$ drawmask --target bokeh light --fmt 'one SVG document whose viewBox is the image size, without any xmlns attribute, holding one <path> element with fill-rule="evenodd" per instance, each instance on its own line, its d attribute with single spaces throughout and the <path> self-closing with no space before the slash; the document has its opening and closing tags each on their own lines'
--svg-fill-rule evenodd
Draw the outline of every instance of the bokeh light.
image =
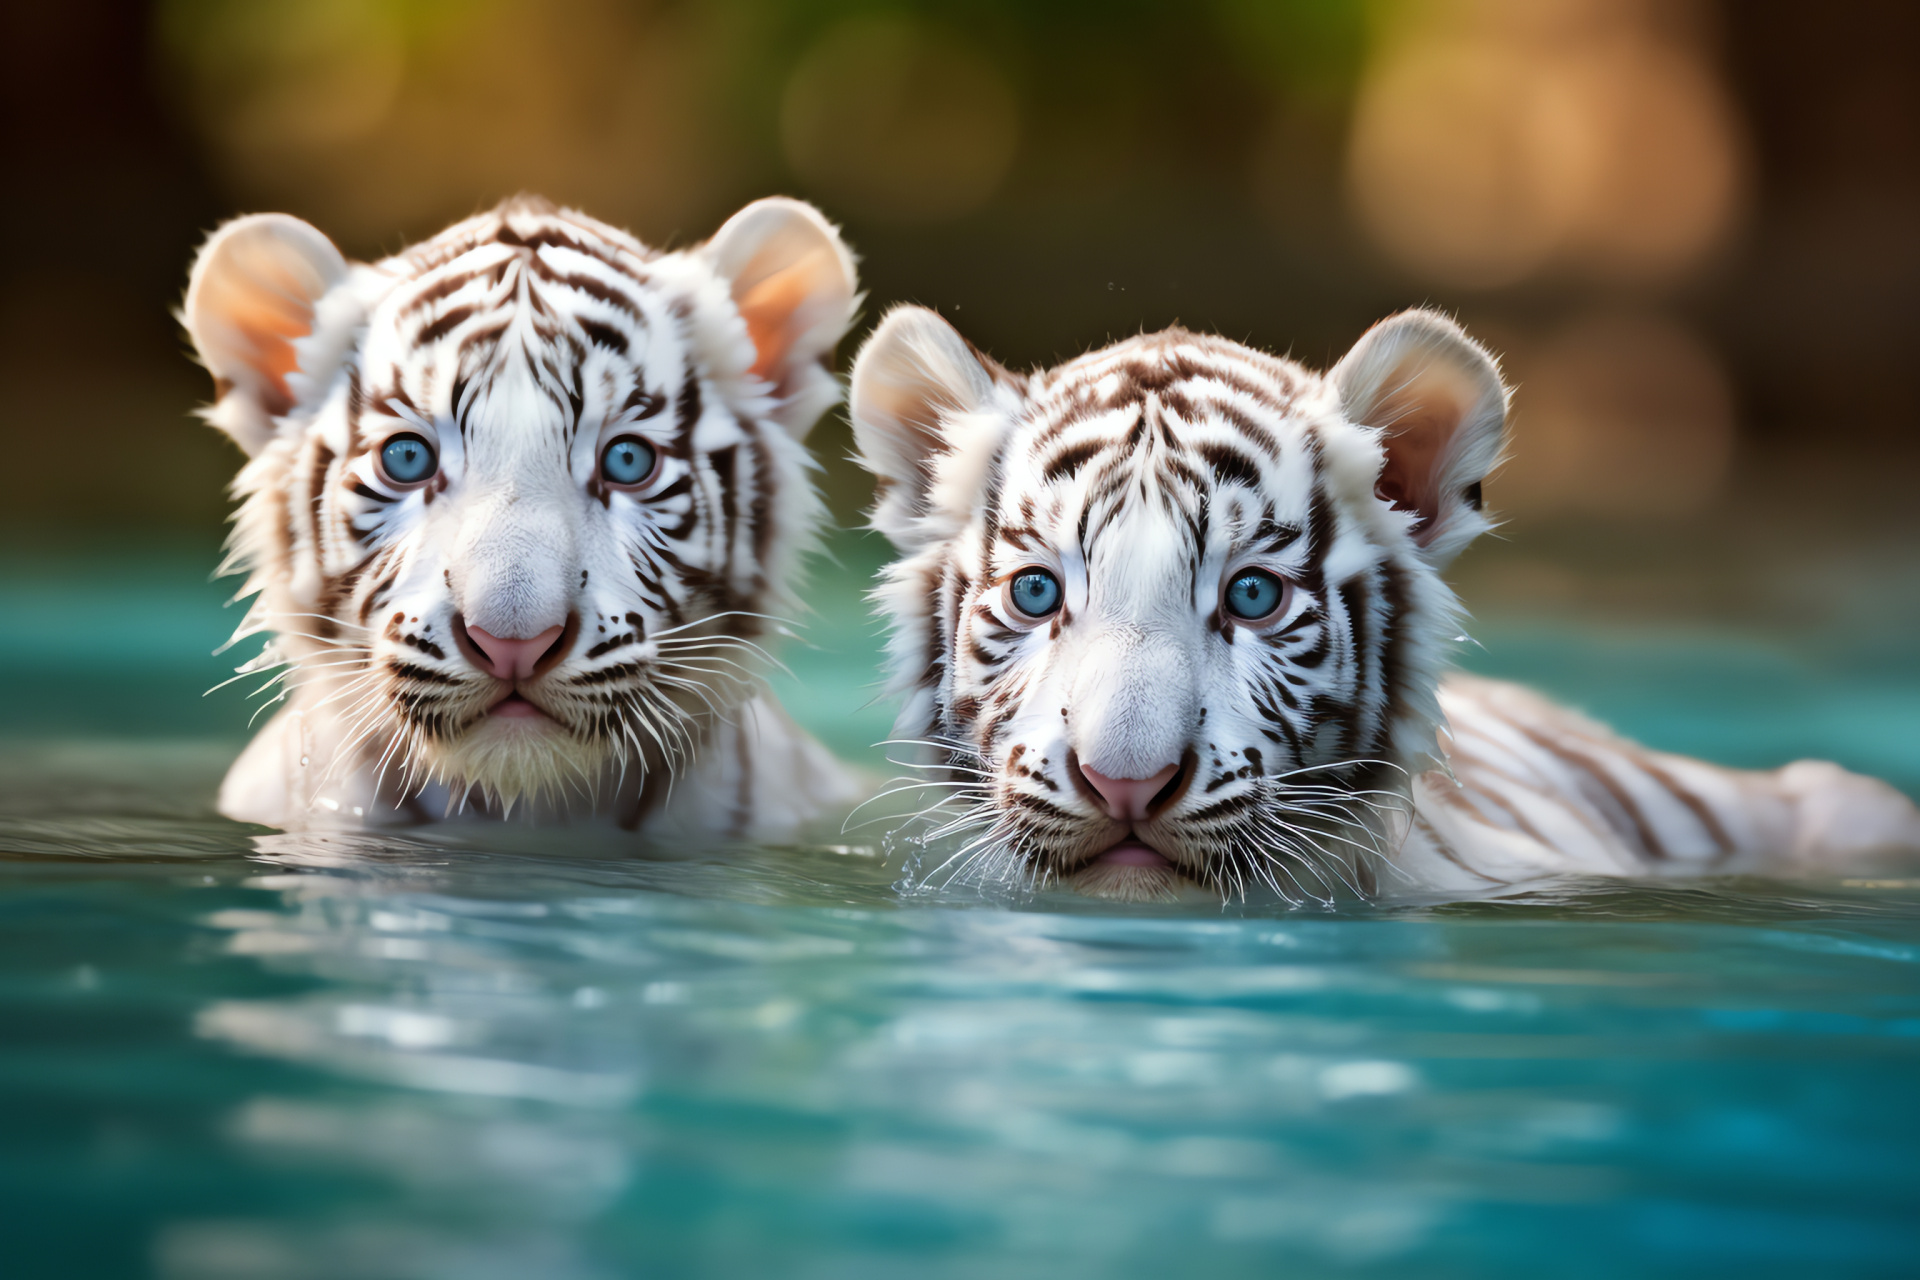
<svg viewBox="0 0 1920 1280">
<path fill-rule="evenodd" d="M 1350 148 L 1349 188 L 1362 225 L 1393 258 L 1434 281 L 1479 288 L 1513 284 L 1553 264 L 1580 267 L 1606 274 L 1658 278 L 1690 268 L 1726 234 L 1739 209 L 1745 151 L 1724 89 L 1698 52 L 1658 29 L 1645 6 L 1594 0 L 1424 0 L 1387 9 L 1374 56 L 1358 90 Z"/>
<path fill-rule="evenodd" d="M 232 458 L 183 411 L 205 392 L 170 321 L 196 240 L 234 213 L 281 209 L 313 221 L 353 256 L 372 259 L 521 190 L 583 208 L 660 246 L 696 242 L 748 199 L 777 192 L 816 201 L 861 255 L 866 323 L 902 299 L 938 306 L 983 347 L 1016 367 L 1051 361 L 1123 334 L 1179 322 L 1328 364 L 1371 322 L 1406 305 L 1439 305 L 1490 339 L 1525 383 L 1507 506 L 1516 521 L 1584 527 L 1703 514 L 1797 450 L 1833 478 L 1919 439 L 1898 358 L 1913 345 L 1911 240 L 1920 182 L 1920 81 L 1900 53 L 1920 29 L 1897 5 L 1850 17 L 1704 0 L 1139 0 L 1035 5 L 1013 0 L 240 0 L 14 6 L 4 21 L 12 173 L 33 198 L 12 214 L 16 239 L 37 247 L 10 260 L 0 307 L 4 437 L 24 469 L 58 466 L 49 416 L 79 424 L 125 467 L 93 481 L 119 518 L 216 529 Z M 1741 469 L 1671 462 L 1656 434 L 1620 425 L 1607 449 L 1648 449 L 1638 498 L 1533 500 L 1558 491 L 1546 432 L 1589 441 L 1640 376 L 1574 377 L 1554 351 L 1599 315 L 1672 335 L 1731 397 Z M 841 421 L 829 417 L 812 438 L 836 520 L 855 524 L 870 492 Z M 16 499 L 16 520 L 90 522 L 96 505 L 50 484 Z M 92 398 L 71 397 L 112 340 L 115 376 Z M 103 336 L 89 348 L 54 336 L 70 328 Z"/>
<path fill-rule="evenodd" d="M 1509 459 L 1488 487 L 1494 507 L 1520 518 L 1551 516 L 1563 520 L 1667 519 L 1699 513 L 1720 495 L 1731 462 L 1736 433 L 1733 392 L 1720 361 L 1697 335 L 1671 318 L 1650 311 L 1604 310 L 1578 316 L 1535 346 L 1522 345 L 1509 352 L 1506 371 L 1517 386 Z"/>
<path fill-rule="evenodd" d="M 929 221 L 973 211 L 991 197 L 1007 173 L 1018 139 L 1019 112 L 1013 91 L 994 66 L 951 33 L 937 30 L 903 16 L 853 18 L 830 29 L 806 53 L 789 78 L 782 104 L 781 131 L 786 156 L 794 171 L 824 193 L 859 211 L 888 220 Z"/>
<path fill-rule="evenodd" d="M 243 206 L 291 209 L 348 241 L 393 247 L 395 233 L 417 234 L 523 189 L 646 227 L 673 227 L 706 211 L 725 176 L 728 152 L 711 134 L 711 95 L 730 78 L 705 55 L 724 48 L 705 36 L 706 10 L 624 4 L 614 0 L 288 0 L 266 7 L 243 0 L 164 0 L 159 31 L 171 77 L 225 182 Z"/>
</svg>

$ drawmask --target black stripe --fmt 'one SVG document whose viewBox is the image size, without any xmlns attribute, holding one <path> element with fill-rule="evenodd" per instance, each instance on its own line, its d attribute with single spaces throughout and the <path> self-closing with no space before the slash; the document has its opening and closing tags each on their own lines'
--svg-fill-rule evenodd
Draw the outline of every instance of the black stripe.
<svg viewBox="0 0 1920 1280">
<path fill-rule="evenodd" d="M 580 292 L 628 315 L 643 328 L 647 327 L 647 320 L 639 305 L 624 293 L 602 281 L 587 275 L 558 273 L 547 269 L 543 263 L 536 269 L 544 279 L 554 284 Z M 644 287 L 645 282 L 638 280 L 615 264 L 608 264 Z"/>
<path fill-rule="evenodd" d="M 308 480 L 313 546 L 315 558 L 319 564 L 324 565 L 324 557 L 321 553 L 322 534 L 325 527 L 327 489 L 326 478 L 334 458 L 333 450 L 323 441 L 316 438 L 314 454 Z"/>
<path fill-rule="evenodd" d="M 1090 459 L 1106 447 L 1106 441 L 1086 440 L 1066 446 L 1055 452 L 1042 467 L 1042 481 L 1050 483 L 1074 474 Z"/>
<path fill-rule="evenodd" d="M 721 573 L 730 583 L 733 571 L 737 514 L 737 470 L 738 446 L 728 446 L 714 451 L 707 455 L 707 460 L 712 469 L 719 494 L 721 513 L 721 527 L 719 531 L 723 548 Z"/>
<path fill-rule="evenodd" d="M 1349 707 L 1350 717 L 1344 725 L 1343 747 L 1349 753 L 1370 751 L 1374 734 L 1363 734 L 1361 720 L 1368 709 L 1369 693 L 1377 694 L 1377 637 L 1370 608 L 1371 600 L 1368 590 L 1368 575 L 1361 574 L 1340 585 L 1337 591 L 1346 620 L 1353 658 L 1352 681 L 1356 696 Z"/>
<path fill-rule="evenodd" d="M 1379 680 L 1384 700 L 1372 754 L 1383 757 L 1389 741 L 1393 721 L 1406 712 L 1406 702 L 1413 691 L 1408 687 L 1409 639 L 1404 622 L 1409 589 L 1404 569 L 1390 558 L 1380 565 L 1378 607 L 1380 614 L 1381 644 Z"/>
<path fill-rule="evenodd" d="M 386 664 L 392 674 L 403 679 L 440 687 L 457 686 L 463 683 L 460 679 L 429 668 L 422 667 L 391 657 Z"/>
<path fill-rule="evenodd" d="M 683 456 L 691 456 L 691 437 L 702 415 L 702 399 L 697 370 L 690 361 L 686 369 L 676 406 L 676 417 L 677 447 Z"/>
<path fill-rule="evenodd" d="M 772 550 L 774 532 L 773 507 L 776 479 L 772 458 L 764 440 L 756 432 L 749 437 L 753 463 L 754 494 L 749 507 L 749 528 L 757 569 L 755 580 L 755 592 L 764 589 L 767 567 Z"/>
<path fill-rule="evenodd" d="M 426 308 L 435 302 L 456 292 L 474 279 L 478 273 L 469 271 L 464 273 L 453 273 L 417 291 L 396 313 L 396 320 L 408 319 L 415 313 Z"/>
<path fill-rule="evenodd" d="M 624 356 L 629 352 L 629 346 L 626 336 L 613 326 L 596 320 L 577 318 L 577 323 L 589 342 Z"/>
<path fill-rule="evenodd" d="M 1205 441 L 1197 444 L 1194 449 L 1209 465 L 1219 483 L 1239 483 L 1256 490 L 1261 486 L 1262 477 L 1259 467 L 1253 460 L 1230 446 L 1216 441 Z"/>
<path fill-rule="evenodd" d="M 452 308 L 441 315 L 438 319 L 423 327 L 415 336 L 414 341 L 415 345 L 422 346 L 435 342 L 448 334 L 476 313 L 476 306 L 465 305 Z"/>
</svg>

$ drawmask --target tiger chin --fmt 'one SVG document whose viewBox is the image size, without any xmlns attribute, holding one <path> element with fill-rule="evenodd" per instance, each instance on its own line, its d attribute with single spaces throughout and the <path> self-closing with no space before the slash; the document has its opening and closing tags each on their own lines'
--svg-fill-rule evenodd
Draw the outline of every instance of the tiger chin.
<svg viewBox="0 0 1920 1280">
<path fill-rule="evenodd" d="M 925 794 L 923 880 L 1042 887 L 1055 882 L 1124 902 L 1260 891 L 1297 904 L 1379 894 L 1469 896 L 1556 875 L 1706 874 L 1835 866 L 1887 851 L 1920 849 L 1920 812 L 1893 788 L 1816 761 L 1747 773 L 1648 750 L 1520 687 L 1446 672 L 1463 617 L 1442 571 L 1489 524 L 1481 487 L 1504 450 L 1509 395 L 1494 357 L 1442 314 L 1414 310 L 1381 322 L 1325 374 L 1220 338 L 1173 329 L 1126 340 L 1053 368 L 1019 375 L 984 357 L 933 311 L 905 306 L 887 314 L 855 359 L 850 408 L 861 459 L 878 481 L 872 522 L 901 552 L 875 596 L 891 624 L 892 689 L 904 700 L 895 738 L 917 744 Z"/>
<path fill-rule="evenodd" d="M 841 393 L 827 365 L 857 306 L 855 262 L 834 227 L 805 203 L 771 198 L 746 206 L 702 245 L 665 253 L 577 212 L 522 196 L 377 263 L 350 262 L 318 229 L 285 214 L 244 216 L 214 233 L 194 263 L 182 318 L 218 397 L 204 415 L 247 453 L 226 569 L 245 573 L 250 606 L 238 634 L 270 637 L 247 671 L 276 671 L 284 704 L 227 774 L 218 803 L 227 817 L 288 829 L 507 818 L 605 821 L 656 836 L 785 839 L 858 799 L 858 781 L 788 718 L 760 685 L 766 644 L 799 609 L 794 587 L 821 520 L 803 437 Z"/>
</svg>

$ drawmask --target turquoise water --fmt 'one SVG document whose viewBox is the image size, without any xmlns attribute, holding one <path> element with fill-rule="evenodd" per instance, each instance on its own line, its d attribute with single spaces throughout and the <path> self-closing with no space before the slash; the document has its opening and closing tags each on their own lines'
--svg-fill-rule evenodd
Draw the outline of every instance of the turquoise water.
<svg viewBox="0 0 1920 1280">
<path fill-rule="evenodd" d="M 7 1276 L 384 1277 L 1283 1275 L 1317 1276 L 1912 1275 L 1920 1230 L 1920 870 L 1895 867 L 1817 882 L 1569 883 L 1489 902 L 1292 913 L 1195 905 L 1129 910 L 1073 898 L 902 897 L 900 863 L 869 845 L 637 856 L 617 843 L 522 832 L 494 842 L 290 837 L 223 823 L 208 806 L 248 714 L 237 692 L 202 700 L 224 625 L 202 547 L 152 547 L 131 558 L 22 556 L 0 568 L 0 1242 Z M 1574 628 L 1488 619 L 1473 665 L 1537 680 L 1656 743 L 1752 764 L 1825 753 L 1920 790 L 1920 659 L 1885 630 L 1769 640 L 1721 631 Z M 874 639 L 851 585 L 873 552 L 845 545 L 850 574 L 822 582 L 810 648 L 789 649 L 781 696 L 848 755 L 885 735 L 889 709 L 867 705 Z"/>
</svg>

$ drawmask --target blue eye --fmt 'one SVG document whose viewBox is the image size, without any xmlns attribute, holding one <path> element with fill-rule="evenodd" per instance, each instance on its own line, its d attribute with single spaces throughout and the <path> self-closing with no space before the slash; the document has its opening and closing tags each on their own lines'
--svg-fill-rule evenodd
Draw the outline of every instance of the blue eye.
<svg viewBox="0 0 1920 1280">
<path fill-rule="evenodd" d="M 1261 620 L 1274 613 L 1286 598 L 1287 586 L 1281 579 L 1263 570 L 1247 570 L 1236 576 L 1229 585 L 1225 594 L 1225 607 L 1235 617 L 1249 621 Z"/>
<path fill-rule="evenodd" d="M 411 485 L 425 480 L 433 475 L 437 467 L 437 460 L 433 448 L 422 436 L 411 433 L 403 433 L 390 438 L 382 447 L 379 460 L 382 471 L 391 482 L 400 485 Z"/>
<path fill-rule="evenodd" d="M 625 436 L 612 441 L 606 448 L 601 459 L 601 474 L 610 483 L 629 486 L 641 484 L 653 473 L 657 460 L 657 452 L 649 443 L 637 437 Z"/>
<path fill-rule="evenodd" d="M 1010 595 L 1014 608 L 1023 615 L 1034 618 L 1043 618 L 1058 610 L 1062 600 L 1062 589 L 1057 579 L 1051 572 L 1041 569 L 1027 569 L 1016 575 L 1010 582 Z"/>
</svg>

